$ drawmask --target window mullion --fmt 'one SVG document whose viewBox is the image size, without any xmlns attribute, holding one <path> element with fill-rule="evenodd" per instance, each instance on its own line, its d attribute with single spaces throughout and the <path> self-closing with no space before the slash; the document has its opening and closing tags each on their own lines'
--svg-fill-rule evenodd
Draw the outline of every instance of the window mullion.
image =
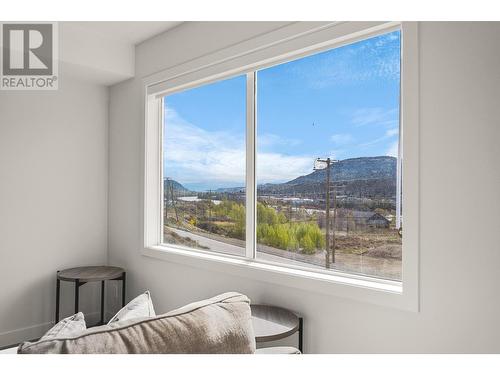
<svg viewBox="0 0 500 375">
<path fill-rule="evenodd" d="M 254 71 L 246 74 L 247 79 L 246 82 L 246 258 L 255 259 L 256 255 L 256 175 L 255 171 L 256 161 L 256 92 L 255 88 L 256 74 Z"/>
</svg>

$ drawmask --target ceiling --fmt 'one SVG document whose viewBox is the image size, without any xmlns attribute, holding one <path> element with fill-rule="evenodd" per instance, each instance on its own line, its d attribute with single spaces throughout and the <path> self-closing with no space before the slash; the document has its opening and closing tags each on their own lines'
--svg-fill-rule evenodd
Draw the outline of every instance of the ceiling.
<svg viewBox="0 0 500 375">
<path fill-rule="evenodd" d="M 183 23 L 176 21 L 166 21 L 136 22 L 110 21 L 108 22 L 59 22 L 59 52 L 60 70 L 66 75 L 74 76 L 92 82 L 107 85 L 112 85 L 135 76 L 135 46 L 140 43 L 154 36 L 167 31 Z"/>
<path fill-rule="evenodd" d="M 164 21 L 160 22 L 156 21 L 147 22 L 125 21 L 103 21 L 99 22 L 64 22 L 64 24 L 70 24 L 71 28 L 79 29 L 89 35 L 96 36 L 124 44 L 135 45 L 140 43 L 147 39 L 164 32 L 182 23 L 178 21 Z"/>
</svg>

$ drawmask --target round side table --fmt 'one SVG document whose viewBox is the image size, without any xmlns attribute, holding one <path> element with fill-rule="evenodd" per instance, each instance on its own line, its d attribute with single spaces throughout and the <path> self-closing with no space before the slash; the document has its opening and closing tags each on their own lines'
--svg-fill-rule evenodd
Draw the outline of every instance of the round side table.
<svg viewBox="0 0 500 375">
<path fill-rule="evenodd" d="M 278 340 L 290 336 L 296 332 L 298 332 L 298 349 L 303 353 L 303 318 L 298 316 L 290 310 L 276 306 L 257 304 L 252 304 L 251 307 L 252 321 L 256 338 L 256 342 L 266 342 Z"/>
<path fill-rule="evenodd" d="M 75 286 L 75 315 L 79 310 L 79 287 L 89 282 L 101 282 L 101 319 L 99 324 L 104 324 L 104 307 L 105 285 L 105 281 L 110 280 L 122 280 L 122 308 L 125 304 L 125 287 L 126 273 L 123 268 L 110 266 L 88 266 L 84 267 L 78 267 L 57 271 L 56 292 L 56 302 L 55 323 L 59 322 L 60 294 L 60 281 L 74 282 Z"/>
</svg>

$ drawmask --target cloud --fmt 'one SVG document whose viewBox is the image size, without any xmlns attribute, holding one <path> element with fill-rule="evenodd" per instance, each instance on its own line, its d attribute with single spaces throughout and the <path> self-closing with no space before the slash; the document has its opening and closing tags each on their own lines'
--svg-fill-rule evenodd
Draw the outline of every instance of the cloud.
<svg viewBox="0 0 500 375">
<path fill-rule="evenodd" d="M 399 134 L 399 128 L 392 128 L 394 129 L 390 129 L 386 131 L 385 135 L 388 137 L 394 136 Z"/>
<path fill-rule="evenodd" d="M 337 146 L 343 145 L 351 143 L 354 139 L 352 135 L 350 134 L 342 134 L 338 133 L 340 134 L 333 134 L 330 138 L 331 141 Z"/>
<path fill-rule="evenodd" d="M 389 156 L 398 157 L 399 143 L 400 142 L 397 141 L 393 142 L 386 152 L 386 156 Z"/>
<path fill-rule="evenodd" d="M 399 113 L 397 108 L 388 109 L 377 107 L 373 107 L 371 108 L 363 108 L 355 110 L 351 115 L 351 123 L 355 126 L 363 126 L 375 124 L 375 125 L 392 126 L 397 124 L 398 120 L 398 113 Z"/>
<path fill-rule="evenodd" d="M 361 147 L 365 147 L 373 145 L 384 141 L 398 135 L 399 133 L 399 129 L 397 128 L 393 128 L 388 130 L 387 130 L 383 136 L 379 137 L 368 142 L 367 142 L 360 144 Z"/>
<path fill-rule="evenodd" d="M 399 32 L 394 32 L 361 41 L 334 49 L 307 59 L 302 60 L 305 64 L 299 62 L 289 65 L 289 71 L 300 78 L 306 79 L 312 88 L 320 89 L 334 85 L 350 85 L 373 80 L 400 80 L 400 51 Z"/>
<path fill-rule="evenodd" d="M 259 153 L 257 156 L 257 171 L 258 183 L 277 182 L 284 182 L 295 178 L 299 176 L 308 174 L 312 172 L 314 157 L 310 156 L 293 156 L 276 153 Z"/>
<path fill-rule="evenodd" d="M 258 135 L 258 140 L 257 138 L 258 147 L 262 149 L 275 146 L 297 146 L 303 142 L 297 139 L 289 139 L 275 134 L 269 133 L 262 133 Z"/>
<path fill-rule="evenodd" d="M 164 162 L 165 176 L 171 177 L 182 183 L 200 183 L 223 186 L 227 184 L 244 184 L 246 159 L 245 148 L 245 132 L 223 131 L 208 131 L 186 121 L 172 107 L 167 107 L 165 114 L 166 124 L 164 138 Z M 259 183 L 268 182 L 282 182 L 310 172 L 314 158 L 308 155 L 300 156 L 292 156 L 278 153 L 264 152 L 259 152 L 257 156 L 258 160 L 257 166 Z"/>
</svg>

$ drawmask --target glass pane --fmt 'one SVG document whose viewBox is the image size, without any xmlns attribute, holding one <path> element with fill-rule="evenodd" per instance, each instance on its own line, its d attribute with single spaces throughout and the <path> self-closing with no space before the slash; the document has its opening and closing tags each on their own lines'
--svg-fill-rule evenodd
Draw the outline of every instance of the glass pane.
<svg viewBox="0 0 500 375">
<path fill-rule="evenodd" d="M 246 93 L 246 76 L 232 78 L 164 97 L 165 112 L 163 148 L 164 168 L 164 243 L 235 255 L 245 255 L 245 159 Z"/>
<path fill-rule="evenodd" d="M 317 269 L 332 269 L 390 279 L 401 280 L 402 241 L 398 231 L 397 197 L 399 134 L 400 57 L 400 32 L 396 31 L 259 71 L 257 77 L 257 120 L 258 124 L 257 149 L 257 222 L 258 258 Z"/>
</svg>

